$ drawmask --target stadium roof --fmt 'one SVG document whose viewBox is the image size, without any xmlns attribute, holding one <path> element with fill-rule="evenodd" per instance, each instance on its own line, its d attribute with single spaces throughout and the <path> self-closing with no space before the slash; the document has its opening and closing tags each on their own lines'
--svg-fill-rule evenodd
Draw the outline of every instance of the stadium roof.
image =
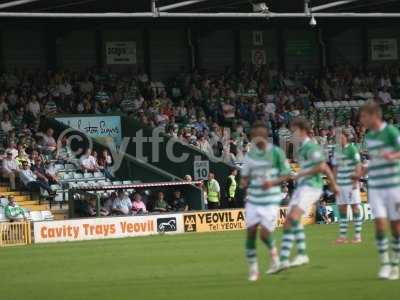
<svg viewBox="0 0 400 300">
<path fill-rule="evenodd" d="M 194 15 L 212 17 L 212 14 L 219 13 L 219 17 L 223 17 L 228 13 L 232 13 L 232 18 L 235 14 L 242 13 L 236 17 L 255 17 L 258 15 L 253 13 L 253 3 L 266 2 L 272 17 L 286 17 L 278 14 L 300 14 L 292 17 L 304 17 L 307 10 L 305 10 L 305 2 L 309 2 L 310 9 L 307 13 L 322 14 L 332 14 L 343 13 L 391 13 L 394 18 L 393 13 L 398 12 L 400 17 L 400 0 L 111 0 L 0 0 L 0 16 L 8 16 L 7 13 L 11 16 L 17 16 L 12 13 L 27 13 L 19 16 L 31 16 L 28 14 L 33 13 L 37 15 L 48 13 L 106 13 L 110 14 L 115 13 L 143 13 L 135 17 L 153 17 L 153 14 L 159 17 L 166 17 L 170 14 L 175 17 L 184 16 L 186 15 L 176 15 L 189 13 Z M 347 15 L 351 18 L 351 14 Z"/>
</svg>

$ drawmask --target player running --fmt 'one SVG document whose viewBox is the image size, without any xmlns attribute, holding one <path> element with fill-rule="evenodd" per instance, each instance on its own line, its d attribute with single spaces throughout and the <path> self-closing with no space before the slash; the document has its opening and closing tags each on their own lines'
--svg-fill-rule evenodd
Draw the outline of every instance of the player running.
<svg viewBox="0 0 400 300">
<path fill-rule="evenodd" d="M 252 147 L 245 157 L 243 162 L 243 166 L 241 172 L 243 188 L 247 188 L 247 199 L 245 210 L 247 225 L 246 256 L 249 266 L 249 281 L 257 281 L 259 277 L 259 271 L 256 252 L 256 238 L 258 225 L 260 227 L 260 238 L 269 250 L 271 261 L 271 267 L 269 271 L 276 269 L 279 261 L 278 254 L 273 235 L 277 222 L 280 204 L 282 199 L 281 183 L 289 178 L 290 171 L 290 166 L 283 151 L 279 147 L 267 142 L 268 131 L 265 125 L 261 123 L 256 123 L 252 128 L 251 134 L 252 140 Z"/>
<path fill-rule="evenodd" d="M 301 223 L 301 217 L 309 211 L 310 207 L 316 203 L 322 195 L 323 183 L 322 173 L 326 175 L 329 181 L 332 190 L 335 194 L 339 193 L 333 174 L 328 165 L 326 164 L 322 150 L 319 145 L 315 143 L 310 139 L 308 134 L 311 130 L 311 125 L 306 119 L 298 118 L 292 122 L 291 127 L 295 141 L 300 142 L 300 147 L 298 150 L 298 161 L 300 165 L 300 171 L 294 178 L 297 182 L 297 187 L 294 192 L 288 208 L 288 214 L 284 224 L 284 228 L 280 254 L 280 262 L 278 267 L 271 272 L 276 273 L 291 267 L 301 266 L 309 263 L 309 258 L 306 252 L 306 243 L 303 225 Z M 296 243 L 297 249 L 297 255 L 292 262 L 288 262 L 294 241 Z"/>
<path fill-rule="evenodd" d="M 395 280 L 399 279 L 400 245 L 400 133 L 398 129 L 391 125 L 386 124 L 382 119 L 382 112 L 378 104 L 373 102 L 369 102 L 362 107 L 360 116 L 361 122 L 369 131 L 365 138 L 365 142 L 369 157 L 369 162 L 368 167 L 362 168 L 355 178 L 358 179 L 368 172 L 368 198 L 375 220 L 376 242 L 380 256 L 381 263 L 381 267 L 378 274 L 379 278 L 384 279 Z M 386 236 L 387 220 L 390 221 L 392 236 L 391 248 L 393 256 L 389 257 L 389 241 Z"/>
<path fill-rule="evenodd" d="M 360 212 L 360 208 L 361 198 L 358 180 L 353 180 L 352 176 L 359 173 L 362 167 L 361 162 L 361 157 L 359 152 L 357 146 L 349 142 L 349 134 L 343 130 L 340 135 L 340 146 L 335 153 L 334 158 L 334 171 L 337 185 L 339 186 L 340 194 L 336 201 L 339 211 L 339 236 L 335 243 L 340 244 L 348 243 L 347 237 L 348 223 L 347 211 L 350 204 L 352 210 L 355 229 L 355 234 L 352 243 L 356 244 L 361 242 L 362 218 Z"/>
</svg>

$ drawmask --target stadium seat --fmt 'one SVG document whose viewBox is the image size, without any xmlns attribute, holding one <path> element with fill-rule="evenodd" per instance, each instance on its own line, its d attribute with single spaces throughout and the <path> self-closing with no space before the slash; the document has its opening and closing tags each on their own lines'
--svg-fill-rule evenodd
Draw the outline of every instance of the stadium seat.
<svg viewBox="0 0 400 300">
<path fill-rule="evenodd" d="M 33 222 L 43 221 L 44 219 L 42 215 L 41 211 L 31 211 L 29 214 L 28 219 L 29 219 Z"/>
<path fill-rule="evenodd" d="M 112 185 L 119 185 L 123 184 L 122 181 L 114 181 L 113 180 Z"/>
<path fill-rule="evenodd" d="M 83 179 L 83 174 L 81 173 L 73 173 L 73 178 L 76 179 Z"/>
<path fill-rule="evenodd" d="M 77 168 L 72 164 L 68 164 L 70 163 L 64 165 L 64 166 L 66 170 L 74 170 Z"/>
<path fill-rule="evenodd" d="M 83 178 L 87 179 L 88 178 L 93 178 L 93 173 L 87 172 L 89 173 L 85 173 L 83 174 Z"/>
<path fill-rule="evenodd" d="M 97 178 L 101 178 L 104 177 L 103 173 L 101 172 L 95 172 L 93 175 L 93 177 Z"/>
</svg>

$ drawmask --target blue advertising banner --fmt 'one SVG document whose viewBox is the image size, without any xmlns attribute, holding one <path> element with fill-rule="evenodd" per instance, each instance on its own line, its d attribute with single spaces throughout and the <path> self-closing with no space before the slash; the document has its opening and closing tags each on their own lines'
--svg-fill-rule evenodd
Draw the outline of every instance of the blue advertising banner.
<svg viewBox="0 0 400 300">
<path fill-rule="evenodd" d="M 121 120 L 120 116 L 76 116 L 70 117 L 56 117 L 55 119 L 60 122 L 72 128 L 77 129 L 88 135 L 89 137 L 97 139 L 102 139 L 106 140 L 111 138 L 114 142 L 117 147 L 121 144 L 122 139 Z"/>
</svg>

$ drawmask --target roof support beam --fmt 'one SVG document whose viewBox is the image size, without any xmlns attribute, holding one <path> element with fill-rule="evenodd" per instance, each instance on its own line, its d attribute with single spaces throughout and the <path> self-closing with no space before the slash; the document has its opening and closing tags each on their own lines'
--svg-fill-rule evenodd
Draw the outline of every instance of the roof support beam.
<svg viewBox="0 0 400 300">
<path fill-rule="evenodd" d="M 16 1 L 12 1 L 0 4 L 0 9 L 8 8 L 13 7 L 30 3 L 39 1 L 41 0 L 18 0 Z"/>
<path fill-rule="evenodd" d="M 337 1 L 321 5 L 313 7 L 311 7 L 311 12 L 315 12 L 327 9 L 334 7 L 340 6 L 352 3 L 360 0 L 343 0 L 341 1 Z"/>
<path fill-rule="evenodd" d="M 311 15 L 304 13 L 275 13 L 271 12 L 266 14 L 264 13 L 175 13 L 161 12 L 155 15 L 153 12 L 135 13 L 61 13 L 39 12 L 0 12 L 0 17 L 31 18 L 150 18 L 154 17 L 169 18 L 248 18 L 246 19 L 255 18 L 263 19 L 276 18 L 309 18 Z M 400 18 L 400 13 L 313 13 L 314 18 Z"/>
<path fill-rule="evenodd" d="M 186 1 L 180 2 L 173 4 L 159 7 L 158 9 L 160 12 L 165 11 L 171 10 L 177 8 L 183 7 L 195 4 L 204 2 L 209 0 L 190 0 Z"/>
</svg>

